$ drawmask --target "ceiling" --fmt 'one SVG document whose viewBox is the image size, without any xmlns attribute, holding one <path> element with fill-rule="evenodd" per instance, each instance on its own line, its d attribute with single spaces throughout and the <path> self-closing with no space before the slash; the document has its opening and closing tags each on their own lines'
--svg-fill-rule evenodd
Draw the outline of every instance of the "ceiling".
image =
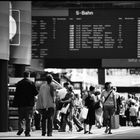
<svg viewBox="0 0 140 140">
<path fill-rule="evenodd" d="M 116 7 L 120 8 L 118 7 L 129 8 L 140 8 L 140 1 L 127 1 L 129 0 L 125 1 L 102 1 L 86 0 L 88 1 L 84 0 L 80 0 L 82 1 L 76 0 L 69 1 L 67 0 L 60 0 L 62 1 L 55 0 L 51 1 L 53 0 L 47 0 L 43 1 L 32 1 L 32 7 L 35 8 L 42 8 L 40 7 L 44 8 L 47 7 L 45 8 L 53 7 L 51 8 L 60 7 L 88 7 L 103 8 L 112 8 Z"/>
</svg>

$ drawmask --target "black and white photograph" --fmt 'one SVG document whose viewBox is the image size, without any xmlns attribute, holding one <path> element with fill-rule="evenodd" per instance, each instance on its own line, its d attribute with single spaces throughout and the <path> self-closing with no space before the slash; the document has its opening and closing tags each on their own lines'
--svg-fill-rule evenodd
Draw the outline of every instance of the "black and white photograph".
<svg viewBox="0 0 140 140">
<path fill-rule="evenodd" d="M 34 0 L 30 1 L 0 1 L 0 93 L 0 139 L 140 139 L 140 1 L 120 0 L 122 1 L 96 0 L 46 0 L 38 1 Z"/>
</svg>

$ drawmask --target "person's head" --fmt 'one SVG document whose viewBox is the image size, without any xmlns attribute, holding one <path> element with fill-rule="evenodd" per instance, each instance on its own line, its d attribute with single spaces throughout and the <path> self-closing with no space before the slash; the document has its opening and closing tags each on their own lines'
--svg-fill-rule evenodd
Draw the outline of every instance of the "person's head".
<svg viewBox="0 0 140 140">
<path fill-rule="evenodd" d="M 117 87 L 113 86 L 113 90 L 116 92 L 117 91 Z"/>
<path fill-rule="evenodd" d="M 24 71 L 23 73 L 23 77 L 26 78 L 28 78 L 30 76 L 30 72 L 28 71 Z"/>
<path fill-rule="evenodd" d="M 46 76 L 46 80 L 49 85 L 52 81 L 53 79 L 53 76 L 50 74 L 47 74 Z"/>
<path fill-rule="evenodd" d="M 76 92 L 75 96 L 78 100 L 80 97 L 81 96 L 77 93 Z"/>
<path fill-rule="evenodd" d="M 71 84 L 68 82 L 66 82 L 62 85 L 67 89 L 69 88 L 67 87 Z"/>
<path fill-rule="evenodd" d="M 131 105 L 134 106 L 136 104 L 133 102 L 131 102 Z"/>
<path fill-rule="evenodd" d="M 131 94 L 128 94 L 128 99 L 132 98 Z"/>
<path fill-rule="evenodd" d="M 112 87 L 112 83 L 110 82 L 106 82 L 104 86 L 104 87 L 106 91 L 111 89 Z"/>
<path fill-rule="evenodd" d="M 72 85 L 68 85 L 68 89 L 67 87 L 68 92 L 73 92 L 73 86 Z"/>
<path fill-rule="evenodd" d="M 138 97 L 136 96 L 133 98 L 137 101 L 138 101 Z"/>
<path fill-rule="evenodd" d="M 95 87 L 91 86 L 90 85 L 89 90 L 91 93 L 94 93 L 95 89 Z"/>
</svg>

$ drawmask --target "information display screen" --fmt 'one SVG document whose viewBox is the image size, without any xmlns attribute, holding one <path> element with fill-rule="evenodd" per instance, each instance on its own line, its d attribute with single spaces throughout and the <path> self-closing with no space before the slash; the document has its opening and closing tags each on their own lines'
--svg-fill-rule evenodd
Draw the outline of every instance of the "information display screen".
<svg viewBox="0 0 140 140">
<path fill-rule="evenodd" d="M 32 17 L 32 58 L 37 59 L 45 58 L 52 59 L 103 59 L 101 58 L 110 59 L 117 59 L 140 58 L 140 9 L 60 9 L 56 10 L 52 9 L 47 10 L 33 10 Z"/>
</svg>

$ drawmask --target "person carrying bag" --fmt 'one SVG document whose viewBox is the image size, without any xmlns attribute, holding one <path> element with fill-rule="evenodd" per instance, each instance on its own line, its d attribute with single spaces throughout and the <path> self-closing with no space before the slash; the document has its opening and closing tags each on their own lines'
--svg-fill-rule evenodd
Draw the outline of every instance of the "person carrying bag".
<svg viewBox="0 0 140 140">
<path fill-rule="evenodd" d="M 103 105 L 103 112 L 104 124 L 106 127 L 105 133 L 112 134 L 111 129 L 112 128 L 111 119 L 114 114 L 116 109 L 116 105 L 115 92 L 112 88 L 111 82 L 106 82 L 105 85 L 105 89 L 102 93 L 101 98 Z"/>
<path fill-rule="evenodd" d="M 82 107 L 81 111 L 79 115 L 79 119 L 81 122 L 85 120 L 87 117 L 88 112 L 88 108 L 86 107 Z"/>
<path fill-rule="evenodd" d="M 66 114 L 70 105 L 70 103 L 65 106 L 62 106 L 62 109 L 60 111 L 61 113 Z"/>
</svg>

